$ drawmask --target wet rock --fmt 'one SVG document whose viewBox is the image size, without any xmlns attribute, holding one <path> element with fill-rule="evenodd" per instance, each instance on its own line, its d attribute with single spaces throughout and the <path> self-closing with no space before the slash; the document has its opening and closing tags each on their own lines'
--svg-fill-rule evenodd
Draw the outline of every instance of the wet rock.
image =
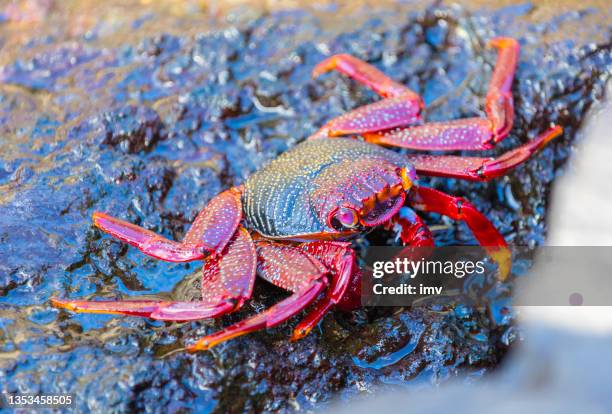
<svg viewBox="0 0 612 414">
<path fill-rule="evenodd" d="M 141 151 L 150 151 L 159 140 L 165 139 L 164 125 L 159 116 L 155 111 L 150 108 L 143 106 L 138 106 L 128 105 L 118 109 L 103 113 L 101 121 L 104 132 L 104 137 L 103 144 L 107 144 L 119 148 L 122 152 L 135 153 Z"/>
<path fill-rule="evenodd" d="M 0 71 L 0 81 L 7 83 L 20 85 L 32 89 L 61 90 L 67 86 L 62 82 L 62 78 L 68 75 L 71 70 L 78 66 L 91 61 L 101 56 L 102 51 L 89 48 L 88 46 L 74 42 L 69 42 L 65 44 L 52 45 L 44 52 L 36 55 L 29 59 L 19 59 L 9 65 L 4 66 Z"/>
</svg>

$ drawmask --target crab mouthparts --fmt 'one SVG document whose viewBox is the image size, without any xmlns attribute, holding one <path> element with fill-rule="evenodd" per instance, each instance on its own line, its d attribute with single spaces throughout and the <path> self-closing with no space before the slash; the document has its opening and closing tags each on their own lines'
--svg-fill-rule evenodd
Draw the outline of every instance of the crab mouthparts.
<svg viewBox="0 0 612 414">
<path fill-rule="evenodd" d="M 362 225 L 369 227 L 375 226 L 386 222 L 392 218 L 400 209 L 404 203 L 407 195 L 403 191 L 398 194 L 384 199 L 377 199 L 372 209 L 360 216 L 360 221 Z"/>
</svg>

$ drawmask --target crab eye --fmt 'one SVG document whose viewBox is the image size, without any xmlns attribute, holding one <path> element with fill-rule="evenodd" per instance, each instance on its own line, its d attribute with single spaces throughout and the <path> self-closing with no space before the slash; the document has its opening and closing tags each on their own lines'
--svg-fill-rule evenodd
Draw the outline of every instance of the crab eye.
<svg viewBox="0 0 612 414">
<path fill-rule="evenodd" d="M 332 213 L 330 223 L 331 227 L 337 230 L 348 229 L 356 227 L 358 223 L 358 216 L 356 211 L 352 209 L 344 207 L 340 207 Z"/>
</svg>

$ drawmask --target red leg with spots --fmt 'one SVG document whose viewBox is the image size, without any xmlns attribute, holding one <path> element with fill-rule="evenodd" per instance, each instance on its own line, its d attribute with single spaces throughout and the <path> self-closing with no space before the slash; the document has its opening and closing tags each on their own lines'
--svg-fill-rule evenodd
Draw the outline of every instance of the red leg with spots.
<svg viewBox="0 0 612 414">
<path fill-rule="evenodd" d="M 428 227 L 420 217 L 409 207 L 402 207 L 398 213 L 392 218 L 387 227 L 396 229 L 398 233 L 403 245 L 413 247 L 430 247 L 435 245 L 432 235 Z"/>
<path fill-rule="evenodd" d="M 394 81 L 373 66 L 350 55 L 342 54 L 330 57 L 316 66 L 313 72 L 315 78 L 324 73 L 332 70 L 336 70 L 369 87 L 385 99 L 356 109 L 329 121 L 312 137 L 334 137 L 351 134 L 359 134 L 389 129 L 411 124 L 419 120 L 423 103 L 421 97 L 408 88 Z"/>
<path fill-rule="evenodd" d="M 137 248 L 146 254 L 156 258 L 172 262 L 184 262 L 202 259 L 212 253 L 220 253 L 234 234 L 242 215 L 239 189 L 235 188 L 223 192 L 213 198 L 204 210 L 199 214 L 181 242 L 169 240 L 151 231 L 131 223 L 97 212 L 93 214 L 94 224 L 103 231 Z"/>
<path fill-rule="evenodd" d="M 405 248 L 393 258 L 408 259 L 413 261 L 417 261 L 427 258 L 432 254 L 435 243 L 429 227 L 425 223 L 411 208 L 404 206 L 400 210 L 387 225 L 388 229 L 392 227 L 400 239 Z"/>
<path fill-rule="evenodd" d="M 456 178 L 477 181 L 486 181 L 503 175 L 526 160 L 532 155 L 541 149 L 553 139 L 563 133 L 561 126 L 554 126 L 536 138 L 516 149 L 509 151 L 497 158 L 470 157 L 456 156 L 440 156 L 421 154 L 411 154 L 407 156 L 418 173 L 424 175 Z"/>
<path fill-rule="evenodd" d="M 276 243 L 264 240 L 256 241 L 258 260 L 258 275 L 273 284 L 294 293 L 290 296 L 263 312 L 236 323 L 220 331 L 204 337 L 188 348 L 189 351 L 207 350 L 220 343 L 254 331 L 272 327 L 281 323 L 300 312 L 313 302 L 317 297 L 328 285 L 327 270 L 317 259 L 298 248 L 290 245 Z"/>
<path fill-rule="evenodd" d="M 360 306 L 361 273 L 357 265 L 354 251 L 350 247 L 350 243 L 325 241 L 321 242 L 304 243 L 299 247 L 316 258 L 329 269 L 331 280 L 330 287 L 325 296 L 318 301 L 293 331 L 292 340 L 298 340 L 306 336 L 315 327 L 331 308 L 337 305 L 344 309 L 354 309 Z"/>
<path fill-rule="evenodd" d="M 224 254 L 214 257 L 205 263 L 203 270 L 202 285 L 202 300 L 198 302 L 145 301 L 91 301 L 56 299 L 51 299 L 52 304 L 57 307 L 66 309 L 76 312 L 118 314 L 146 317 L 158 320 L 173 321 L 195 320 L 215 317 L 238 309 L 251 295 L 256 274 L 256 255 L 254 245 L 248 233 L 244 228 L 239 228 Z"/>
<path fill-rule="evenodd" d="M 421 126 L 411 127 L 384 132 L 372 131 L 364 136 L 367 141 L 378 144 L 420 150 L 482 150 L 492 148 L 493 144 L 503 140 L 509 133 L 512 127 L 514 116 L 513 99 L 511 93 L 511 87 L 519 55 L 519 45 L 516 40 L 509 38 L 496 38 L 489 43 L 498 49 L 498 57 L 486 98 L 485 110 L 487 118 L 472 118 L 455 120 L 444 122 L 432 122 Z"/>
<path fill-rule="evenodd" d="M 503 237 L 486 217 L 476 209 L 473 205 L 463 198 L 455 197 L 433 189 L 424 187 L 414 187 L 410 194 L 409 202 L 411 206 L 422 211 L 438 213 L 449 217 L 455 220 L 463 220 L 468 226 L 478 241 L 485 249 L 493 260 L 499 265 L 499 276 L 502 280 L 506 278 L 510 270 L 511 264 L 510 252 L 506 243 Z"/>
</svg>

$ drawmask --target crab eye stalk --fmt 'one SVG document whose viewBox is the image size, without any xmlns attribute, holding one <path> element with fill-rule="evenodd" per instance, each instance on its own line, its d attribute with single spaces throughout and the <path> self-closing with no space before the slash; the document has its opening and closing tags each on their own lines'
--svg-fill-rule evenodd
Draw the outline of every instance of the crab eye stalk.
<svg viewBox="0 0 612 414">
<path fill-rule="evenodd" d="M 330 214 L 330 218 L 329 223 L 330 227 L 340 231 L 342 230 L 355 228 L 359 224 L 359 219 L 358 215 L 356 211 L 352 209 L 344 207 L 340 207 Z"/>
</svg>

